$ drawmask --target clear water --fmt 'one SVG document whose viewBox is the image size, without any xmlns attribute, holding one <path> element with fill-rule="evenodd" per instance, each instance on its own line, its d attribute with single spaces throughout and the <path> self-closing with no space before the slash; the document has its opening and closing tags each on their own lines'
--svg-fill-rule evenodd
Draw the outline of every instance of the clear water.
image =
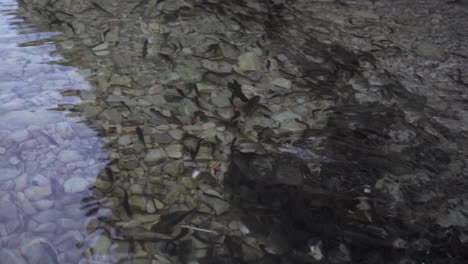
<svg viewBox="0 0 468 264">
<path fill-rule="evenodd" d="M 461 25 L 468 24 L 465 5 L 455 2 L 442 5 L 433 1 L 404 2 L 278 1 L 51 1 L 0 1 L 0 263 L 285 263 L 466 263 L 468 245 L 467 156 L 468 114 L 466 106 L 466 38 Z"/>
</svg>

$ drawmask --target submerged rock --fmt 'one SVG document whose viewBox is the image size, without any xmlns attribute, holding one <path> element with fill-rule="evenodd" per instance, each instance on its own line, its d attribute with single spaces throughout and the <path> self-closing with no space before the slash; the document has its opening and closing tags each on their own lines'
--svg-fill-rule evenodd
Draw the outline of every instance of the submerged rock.
<svg viewBox="0 0 468 264">
<path fill-rule="evenodd" d="M 29 242 L 21 247 L 21 252 L 23 256 L 27 259 L 29 263 L 46 264 L 58 264 L 57 255 L 56 250 L 55 252 L 54 247 L 45 240 L 38 238 L 34 238 Z"/>
<path fill-rule="evenodd" d="M 239 69 L 244 72 L 255 71 L 259 70 L 261 66 L 259 58 L 254 52 L 246 52 L 238 57 L 238 61 Z"/>
<path fill-rule="evenodd" d="M 27 264 L 27 262 L 19 253 L 10 249 L 2 248 L 4 249 L 0 249 L 0 259 L 2 264 Z"/>
<path fill-rule="evenodd" d="M 66 193 L 76 193 L 85 191 L 88 187 L 89 185 L 88 181 L 82 178 L 80 178 L 74 177 L 76 178 L 71 178 L 65 181 L 63 186 Z"/>
<path fill-rule="evenodd" d="M 166 153 L 163 149 L 150 149 L 145 156 L 144 160 L 147 162 L 160 162 L 164 160 L 168 157 Z"/>
</svg>

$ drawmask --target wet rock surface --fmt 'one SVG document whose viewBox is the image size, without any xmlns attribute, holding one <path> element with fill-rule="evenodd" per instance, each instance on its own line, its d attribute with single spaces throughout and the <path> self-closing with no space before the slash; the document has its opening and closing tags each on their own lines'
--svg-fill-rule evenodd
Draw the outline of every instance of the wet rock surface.
<svg viewBox="0 0 468 264">
<path fill-rule="evenodd" d="M 14 263 L 427 263 L 465 263 L 467 256 L 466 143 L 467 129 L 465 92 L 467 84 L 467 6 L 461 1 L 275 1 L 67 1 L 24 1 L 17 7 L 14 1 L 1 2 L 1 23 L 9 30 L 0 50 L 3 65 L 22 65 L 17 67 L 0 66 L 2 90 L 0 94 L 0 257 Z M 11 51 L 6 48 L 21 43 Z"/>
</svg>

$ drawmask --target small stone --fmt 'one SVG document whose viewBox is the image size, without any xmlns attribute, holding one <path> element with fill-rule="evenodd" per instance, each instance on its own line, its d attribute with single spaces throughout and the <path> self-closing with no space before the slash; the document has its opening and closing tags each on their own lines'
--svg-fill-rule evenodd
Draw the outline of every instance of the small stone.
<svg viewBox="0 0 468 264">
<path fill-rule="evenodd" d="M 11 157 L 9 160 L 9 163 L 13 165 L 16 165 L 20 163 L 21 161 L 18 157 L 14 156 L 15 157 Z"/>
<path fill-rule="evenodd" d="M 61 230 L 69 230 L 76 227 L 79 223 L 76 221 L 72 219 L 64 218 L 59 218 L 56 222 L 58 226 Z"/>
<path fill-rule="evenodd" d="M 196 185 L 195 186 L 196 182 L 190 177 L 183 177 L 180 179 L 180 183 L 185 187 L 190 190 L 193 189 L 195 189 Z"/>
<path fill-rule="evenodd" d="M 215 209 L 216 215 L 220 215 L 226 212 L 230 209 L 230 204 L 225 201 L 221 199 L 204 195 L 203 195 L 202 199 L 206 202 L 211 205 L 211 208 Z"/>
<path fill-rule="evenodd" d="M 34 206 L 39 210 L 46 210 L 52 208 L 54 205 L 54 201 L 50 200 L 40 200 L 36 202 L 34 202 Z"/>
<path fill-rule="evenodd" d="M 297 119 L 303 118 L 299 115 L 298 115 L 291 111 L 283 111 L 285 112 L 280 112 L 272 114 L 270 118 L 278 122 L 283 122 L 287 120 L 293 120 L 299 118 Z"/>
<path fill-rule="evenodd" d="M 21 254 L 26 257 L 29 263 L 58 263 L 57 254 L 52 246 L 45 240 L 36 238 L 31 240 L 30 242 L 21 247 Z"/>
<path fill-rule="evenodd" d="M 173 129 L 175 130 L 171 130 L 167 133 L 174 139 L 179 140 L 183 138 L 184 132 L 182 130 L 178 129 Z"/>
<path fill-rule="evenodd" d="M 28 130 L 19 130 L 21 131 L 16 131 L 11 135 L 11 139 L 17 142 L 21 142 L 26 140 L 29 139 L 30 134 L 29 134 Z"/>
<path fill-rule="evenodd" d="M 157 209 L 160 210 L 164 209 L 165 205 L 160 201 L 157 199 L 153 199 L 154 202 Z"/>
<path fill-rule="evenodd" d="M 226 108 L 231 106 L 230 97 L 231 97 L 231 93 L 228 91 L 221 91 L 223 92 L 216 93 L 212 93 L 211 98 L 211 102 L 216 106 L 220 108 Z"/>
<path fill-rule="evenodd" d="M 6 153 L 6 149 L 4 147 L 0 147 L 0 155 L 1 155 Z"/>
<path fill-rule="evenodd" d="M 142 211 L 146 211 L 147 198 L 143 196 L 133 195 L 129 198 L 129 205 L 133 207 L 137 208 Z"/>
<path fill-rule="evenodd" d="M 260 61 L 257 55 L 253 52 L 248 52 L 239 56 L 238 59 L 239 69 L 244 72 L 252 71 L 256 71 L 260 69 Z"/>
<path fill-rule="evenodd" d="M 28 175 L 26 174 L 24 174 L 15 179 L 15 191 L 20 192 L 24 190 L 28 185 Z"/>
<path fill-rule="evenodd" d="M 49 209 L 40 212 L 33 216 L 33 220 L 39 223 L 47 223 L 55 219 L 58 219 L 63 217 L 63 212 L 58 210 L 53 209 Z"/>
<path fill-rule="evenodd" d="M 118 144 L 121 145 L 126 146 L 130 144 L 131 144 L 132 140 L 131 136 L 127 135 L 125 135 L 123 136 L 118 139 Z"/>
<path fill-rule="evenodd" d="M 459 211 L 455 210 L 451 210 L 448 214 L 440 215 L 437 219 L 437 224 L 438 224 L 443 228 L 447 228 L 453 226 L 455 226 L 464 227 L 468 225 L 468 219 Z"/>
<path fill-rule="evenodd" d="M 30 200 L 35 201 L 43 199 L 47 197 L 52 194 L 52 190 L 49 184 L 45 186 L 32 186 L 26 189 L 25 190 L 24 192 L 26 197 Z"/>
<path fill-rule="evenodd" d="M 179 144 L 173 144 L 175 145 L 170 145 L 165 148 L 165 150 L 168 156 L 172 158 L 182 158 L 183 156 L 183 145 Z"/>
<path fill-rule="evenodd" d="M 111 240 L 106 236 L 104 235 L 100 235 L 96 237 L 95 237 L 91 243 L 91 248 L 94 255 L 102 255 L 100 256 L 106 255 L 108 254 L 109 248 L 111 244 Z"/>
<path fill-rule="evenodd" d="M 168 157 L 166 153 L 163 149 L 150 149 L 145 156 L 144 161 L 147 162 L 159 162 L 164 161 Z"/>
<path fill-rule="evenodd" d="M 110 122 L 111 123 L 115 123 L 113 124 L 120 123 L 122 120 L 122 115 L 115 109 L 107 109 L 102 112 L 102 115 L 103 119 L 104 119 Z"/>
<path fill-rule="evenodd" d="M 416 54 L 420 55 L 420 56 L 432 58 L 440 60 L 445 60 L 446 56 L 445 52 L 439 47 L 431 43 L 426 42 L 422 42 L 416 46 Z"/>
<path fill-rule="evenodd" d="M 282 87 L 288 89 L 290 89 L 292 85 L 292 82 L 290 80 L 283 78 L 276 78 L 270 83 L 276 86 Z"/>
<path fill-rule="evenodd" d="M 22 173 L 22 171 L 15 168 L 0 168 L 0 182 L 12 179 L 13 178 L 15 178 Z"/>
<path fill-rule="evenodd" d="M 72 138 L 74 135 L 74 131 L 72 127 L 67 123 L 65 122 L 60 122 L 62 123 L 58 123 L 56 126 L 57 133 L 63 138 L 66 139 Z"/>
<path fill-rule="evenodd" d="M 207 60 L 203 60 L 201 63 L 202 66 L 206 69 L 213 72 L 222 73 L 230 73 L 232 70 L 232 65 L 228 63 L 223 61 L 219 61 L 219 62 Z"/>
<path fill-rule="evenodd" d="M 151 214 L 156 212 L 156 208 L 155 205 L 152 200 L 148 200 L 148 201 L 146 205 L 146 211 Z"/>
<path fill-rule="evenodd" d="M 0 201 L 0 213 L 1 211 L 0 218 L 0 222 L 15 220 L 13 221 L 19 221 L 18 217 L 18 212 L 19 212 L 15 205 L 13 203 L 4 201 Z"/>
<path fill-rule="evenodd" d="M 43 223 L 45 224 L 41 224 L 35 228 L 34 229 L 33 231 L 39 233 L 54 233 L 57 227 L 58 226 L 54 223 Z"/>
<path fill-rule="evenodd" d="M 212 85 L 213 84 L 203 83 L 197 83 L 196 86 L 199 92 L 202 93 L 207 93 L 209 94 L 215 92 L 217 90 L 216 86 Z"/>
<path fill-rule="evenodd" d="M 63 186 L 66 193 L 76 193 L 85 191 L 88 187 L 89 184 L 88 181 L 82 178 L 74 177 L 75 178 L 71 178 L 65 181 Z"/>
<path fill-rule="evenodd" d="M 183 116 L 189 116 L 193 114 L 195 112 L 199 110 L 198 106 L 193 102 L 191 101 L 185 101 L 179 108 L 179 113 Z"/>
<path fill-rule="evenodd" d="M 184 162 L 181 160 L 176 160 L 178 161 L 173 161 L 167 164 L 163 167 L 163 171 L 169 175 L 175 177 L 183 174 L 184 170 Z"/>
<path fill-rule="evenodd" d="M 154 143 L 163 144 L 168 144 L 173 141 L 173 138 L 168 134 L 159 134 L 151 137 L 151 138 Z"/>
<path fill-rule="evenodd" d="M 59 160 L 64 163 L 68 163 L 76 161 L 83 159 L 82 158 L 81 154 L 77 151 L 71 150 L 63 150 L 59 152 L 58 157 Z"/>
<path fill-rule="evenodd" d="M 144 185 L 140 184 L 132 184 L 128 189 L 130 194 L 133 194 L 140 195 L 144 194 L 145 189 Z"/>
<path fill-rule="evenodd" d="M 0 249 L 0 257 L 1 263 L 6 264 L 27 264 L 26 260 L 17 252 L 6 248 L 2 248 L 4 249 Z"/>
</svg>

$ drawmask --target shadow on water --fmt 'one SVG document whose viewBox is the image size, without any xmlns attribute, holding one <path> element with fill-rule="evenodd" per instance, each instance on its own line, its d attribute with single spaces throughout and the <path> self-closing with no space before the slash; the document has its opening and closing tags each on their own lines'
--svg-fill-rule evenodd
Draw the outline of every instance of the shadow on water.
<svg viewBox="0 0 468 264">
<path fill-rule="evenodd" d="M 39 28 L 60 32 L 59 37 L 27 39 L 42 54 L 60 54 L 60 59 L 49 59 L 33 72 L 36 80 L 17 85 L 18 74 L 2 82 L 17 88 L 4 91 L 1 99 L 14 105 L 4 104 L 5 142 L 14 142 L 20 133 L 27 134 L 5 150 L 8 157 L 20 148 L 36 158 L 44 170 L 28 172 L 27 158 L 12 167 L 12 157 L 2 161 L 2 168 L 14 176 L 5 180 L 2 211 L 25 210 L 25 205 L 11 206 L 11 200 L 19 199 L 24 191 L 25 201 L 36 200 L 34 212 L 24 214 L 33 220 L 22 226 L 45 233 L 32 249 L 48 249 L 46 257 L 59 259 L 59 263 L 428 263 L 462 263 L 466 255 L 466 172 L 463 145 L 465 135 L 438 122 L 425 97 L 410 91 L 393 74 L 382 68 L 372 53 L 352 50 L 322 37 L 333 35 L 333 24 L 296 7 L 304 1 L 119 1 L 91 1 L 23 1 L 18 12 Z M 3 256 L 28 259 L 26 238 L 16 239 L 19 228 L 9 226 L 22 220 L 6 218 L 0 220 L 6 221 Z M 56 87 L 56 97 L 24 98 L 18 102 L 10 91 L 22 91 L 31 96 L 45 87 Z M 45 128 L 47 132 L 10 132 L 21 118 L 27 120 L 19 128 L 55 123 L 53 128 Z M 46 118 L 26 107 L 27 111 L 10 113 L 8 109 L 23 102 L 41 106 Z M 48 151 L 36 153 L 26 143 L 33 135 Z M 10 59 L 31 60 L 29 55 L 13 54 Z M 60 77 L 65 75 L 77 82 L 64 82 Z M 18 252 L 10 249 L 17 245 L 26 248 Z M 60 110 L 54 118 L 48 108 Z M 70 134 L 55 138 L 54 132 Z M 55 223 L 64 213 L 67 219 Z M 337 0 L 339 8 L 348 6 Z M 61 222 L 67 223 L 67 229 L 62 229 Z M 28 24 L 24 31 L 35 29 Z M 24 167 L 28 175 L 20 176 Z M 14 39 L 13 44 L 26 42 Z"/>
</svg>

